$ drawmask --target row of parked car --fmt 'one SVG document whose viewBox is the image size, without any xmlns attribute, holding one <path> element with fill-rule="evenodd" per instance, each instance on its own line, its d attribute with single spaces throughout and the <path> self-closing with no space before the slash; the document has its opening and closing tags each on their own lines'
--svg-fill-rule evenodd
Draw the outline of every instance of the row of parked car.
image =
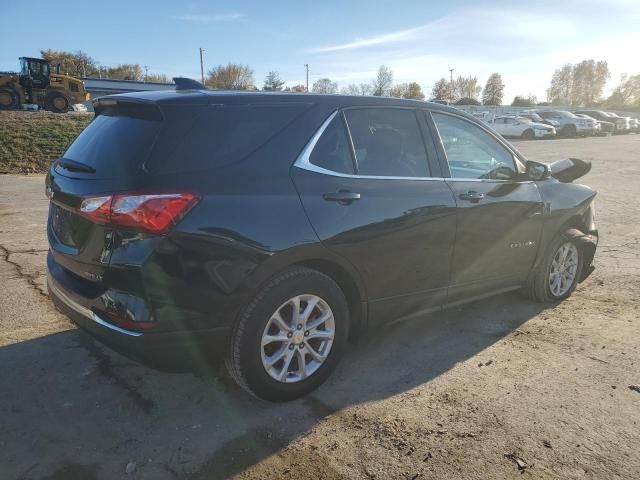
<svg viewBox="0 0 640 480">
<path fill-rule="evenodd" d="M 506 137 L 518 137 L 527 139 L 546 138 L 558 135 L 569 137 L 603 135 L 611 134 L 640 133 L 640 120 L 629 117 L 623 117 L 611 112 L 607 112 L 600 110 L 581 110 L 574 112 L 559 110 L 528 110 L 515 114 L 505 114 L 491 119 L 486 112 L 479 115 L 499 133 Z"/>
</svg>

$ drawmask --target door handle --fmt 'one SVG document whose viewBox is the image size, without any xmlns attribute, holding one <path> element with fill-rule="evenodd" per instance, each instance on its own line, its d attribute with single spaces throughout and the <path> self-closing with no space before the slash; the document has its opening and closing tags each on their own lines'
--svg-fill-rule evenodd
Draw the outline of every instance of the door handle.
<svg viewBox="0 0 640 480">
<path fill-rule="evenodd" d="M 358 193 L 347 191 L 341 191 L 335 192 L 331 192 L 323 194 L 323 199 L 327 201 L 331 201 L 338 202 L 345 205 L 351 204 L 352 202 L 361 198 L 361 195 Z"/>
<path fill-rule="evenodd" d="M 484 194 L 472 190 L 468 192 L 460 194 L 459 197 L 462 201 L 463 200 L 469 201 L 473 203 L 477 203 L 478 202 L 484 198 Z"/>
</svg>

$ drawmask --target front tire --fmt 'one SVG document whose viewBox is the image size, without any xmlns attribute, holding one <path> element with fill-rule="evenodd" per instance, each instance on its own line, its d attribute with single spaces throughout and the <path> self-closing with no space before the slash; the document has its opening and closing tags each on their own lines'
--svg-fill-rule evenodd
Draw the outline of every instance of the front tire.
<svg viewBox="0 0 640 480">
<path fill-rule="evenodd" d="M 241 315 L 232 332 L 231 342 L 226 359 L 226 366 L 232 378 L 243 388 L 257 397 L 272 401 L 288 401 L 308 394 L 325 381 L 336 366 L 346 346 L 350 322 L 348 304 L 342 291 L 332 279 L 317 271 L 296 266 L 273 277 L 255 296 Z"/>
<path fill-rule="evenodd" d="M 527 129 L 522 133 L 521 137 L 526 140 L 531 140 L 535 138 L 535 134 L 533 130 L 531 129 Z"/>
<path fill-rule="evenodd" d="M 69 99 L 65 96 L 59 93 L 52 93 L 47 96 L 47 109 L 55 113 L 64 113 L 70 110 L 70 103 Z"/>
<path fill-rule="evenodd" d="M 549 245 L 543 259 L 537 269 L 532 275 L 524 291 L 527 296 L 539 302 L 555 302 L 563 300 L 572 294 L 580 280 L 583 268 L 583 253 L 580 246 L 569 232 L 565 231 L 556 236 Z"/>
<path fill-rule="evenodd" d="M 0 110 L 13 110 L 18 109 L 20 105 L 20 101 L 18 95 L 13 89 L 9 88 L 0 88 Z"/>
</svg>

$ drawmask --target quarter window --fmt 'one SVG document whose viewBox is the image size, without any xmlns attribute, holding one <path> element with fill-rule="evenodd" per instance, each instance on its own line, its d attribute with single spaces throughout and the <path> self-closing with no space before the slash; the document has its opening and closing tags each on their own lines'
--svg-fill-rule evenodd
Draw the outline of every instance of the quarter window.
<svg viewBox="0 0 640 480">
<path fill-rule="evenodd" d="M 463 119 L 449 115 L 434 113 L 432 115 L 438 129 L 445 151 L 452 178 L 488 179 L 510 179 L 514 177 L 516 170 L 513 155 L 489 134 L 477 126 Z"/>
<path fill-rule="evenodd" d="M 350 146 L 341 115 L 336 115 L 317 142 L 309 158 L 310 163 L 317 166 L 331 171 L 348 174 L 354 174 L 354 168 Z"/>
<path fill-rule="evenodd" d="M 358 174 L 373 176 L 423 177 L 429 176 L 426 151 L 415 113 L 409 109 L 375 108 L 346 110 L 345 114 L 350 131 L 356 155 Z"/>
</svg>

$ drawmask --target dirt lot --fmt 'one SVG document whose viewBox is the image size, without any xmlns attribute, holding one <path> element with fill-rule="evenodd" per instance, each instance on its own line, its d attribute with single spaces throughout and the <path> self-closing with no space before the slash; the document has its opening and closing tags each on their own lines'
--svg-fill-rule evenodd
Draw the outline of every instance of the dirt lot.
<svg viewBox="0 0 640 480">
<path fill-rule="evenodd" d="M 597 221 L 601 234 L 595 272 L 565 303 L 541 307 L 511 293 L 462 308 L 387 327 L 351 349 L 332 378 L 316 394 L 288 404 L 270 404 L 249 398 L 216 373 L 162 373 L 134 363 L 110 351 L 78 332 L 49 303 L 45 290 L 46 204 L 41 176 L 0 176 L 0 479 L 211 479 L 235 476 L 252 479 L 301 478 L 413 479 L 434 478 L 637 478 L 640 467 L 640 394 L 628 386 L 640 384 L 640 326 L 638 322 L 640 299 L 640 211 L 636 198 L 640 190 L 640 134 L 623 137 L 523 142 L 517 146 L 532 159 L 549 160 L 571 156 L 593 160 L 593 170 L 583 181 L 598 189 Z"/>
</svg>

